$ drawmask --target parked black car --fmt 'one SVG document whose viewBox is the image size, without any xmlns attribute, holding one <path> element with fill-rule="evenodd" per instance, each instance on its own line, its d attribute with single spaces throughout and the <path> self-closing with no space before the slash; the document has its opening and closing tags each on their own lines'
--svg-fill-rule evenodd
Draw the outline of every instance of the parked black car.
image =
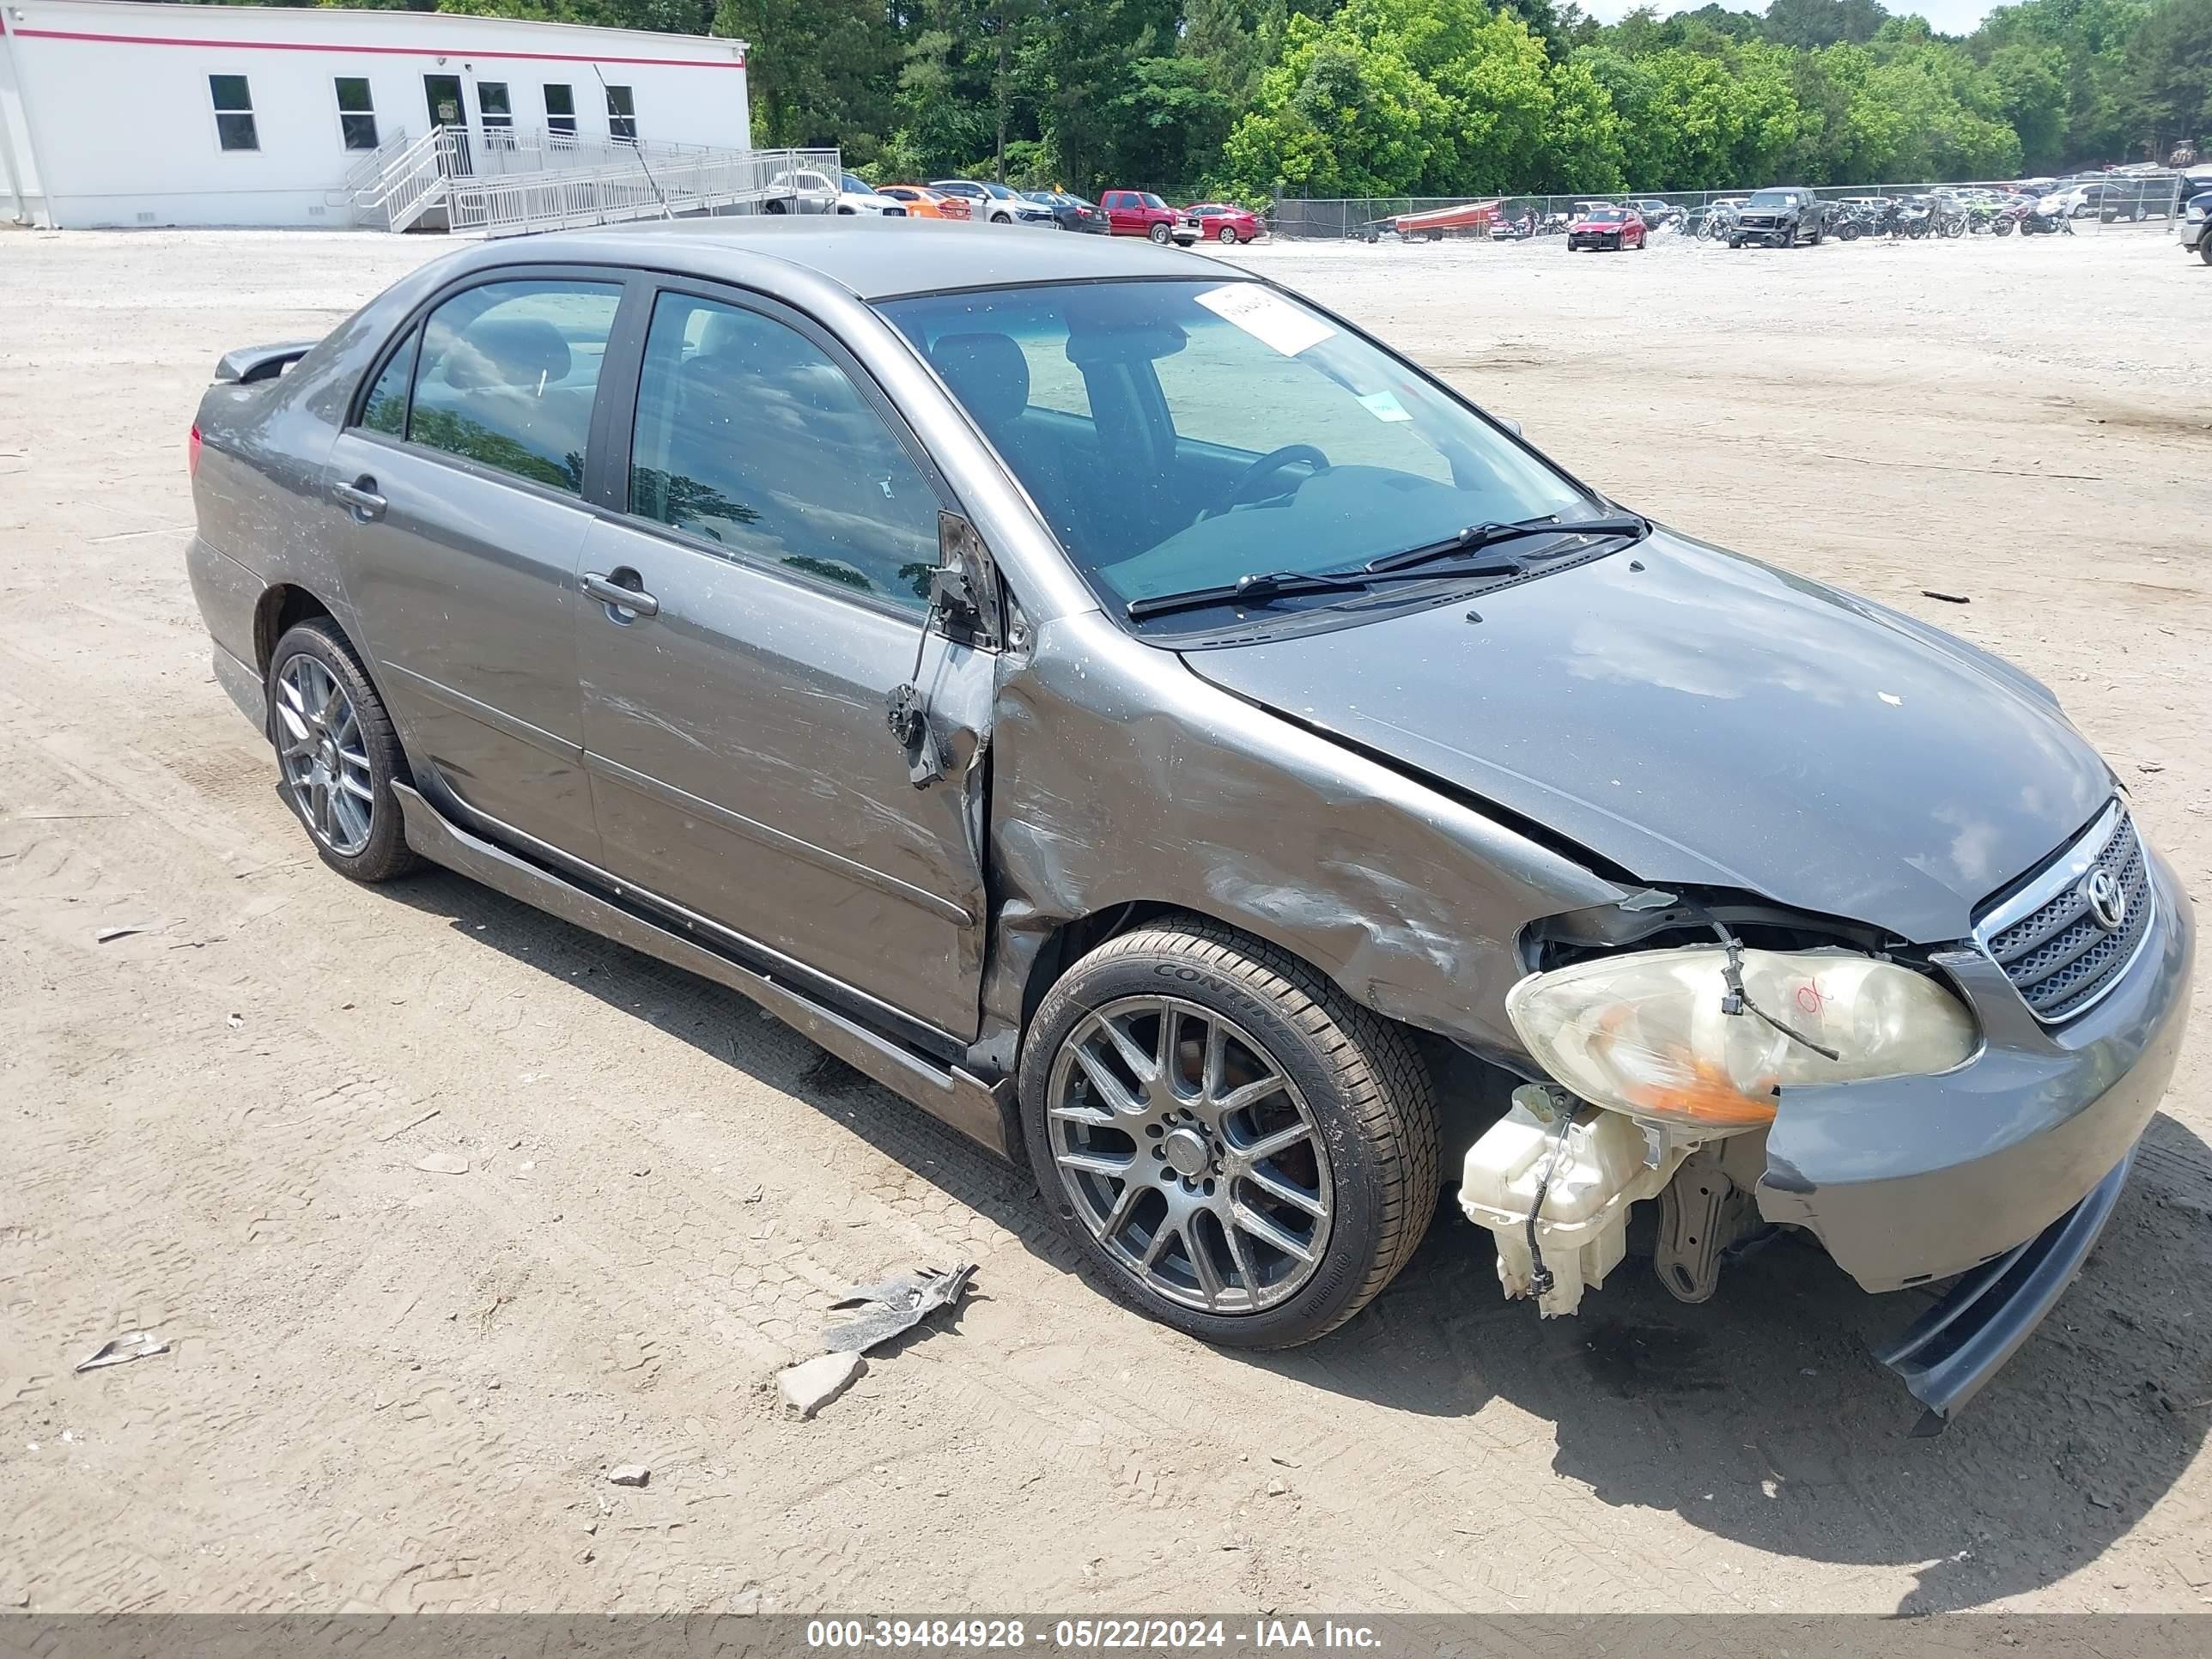
<svg viewBox="0 0 2212 1659">
<path fill-rule="evenodd" d="M 1097 204 L 1069 192 L 1055 191 L 1036 191 L 1026 192 L 1030 201 L 1049 209 L 1060 228 L 1069 231 L 1103 234 L 1111 234 L 1107 214 Z"/>
<path fill-rule="evenodd" d="M 1751 241 L 1777 246 L 1791 246 L 1802 240 L 1817 245 L 1825 238 L 1826 208 L 1810 191 L 1801 187 L 1771 187 L 1756 191 L 1738 215 L 1728 240 L 1732 249 Z"/>
</svg>

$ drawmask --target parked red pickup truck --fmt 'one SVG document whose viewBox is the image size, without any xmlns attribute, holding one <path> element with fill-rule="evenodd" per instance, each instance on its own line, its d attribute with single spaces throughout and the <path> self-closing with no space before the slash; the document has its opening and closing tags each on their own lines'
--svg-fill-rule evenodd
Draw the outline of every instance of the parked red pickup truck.
<svg viewBox="0 0 2212 1659">
<path fill-rule="evenodd" d="M 1163 246 L 1172 240 L 1188 243 L 1196 240 L 1196 228 L 1184 226 L 1182 216 L 1155 193 L 1129 190 L 1107 190 L 1101 194 L 1100 205 L 1107 211 L 1111 234 L 1146 236 Z"/>
</svg>

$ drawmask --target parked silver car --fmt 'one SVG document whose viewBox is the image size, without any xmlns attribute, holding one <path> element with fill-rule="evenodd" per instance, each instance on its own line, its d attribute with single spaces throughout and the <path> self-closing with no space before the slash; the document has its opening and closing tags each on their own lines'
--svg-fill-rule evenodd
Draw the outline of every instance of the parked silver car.
<svg viewBox="0 0 2212 1659">
<path fill-rule="evenodd" d="M 230 353 L 197 415 L 191 572 L 223 685 L 276 746 L 281 790 L 332 868 L 377 882 L 428 859 L 743 993 L 894 1091 L 1033 1170 L 1048 1203 L 1109 1285 L 1152 1316 L 1206 1340 L 1255 1347 L 1307 1341 L 1350 1319 L 1407 1261 L 1449 1178 L 1497 1242 L 1501 1288 L 1564 1314 L 1621 1261 L 1632 1206 L 1656 1202 L 1660 1279 L 1686 1300 L 1712 1295 L 1727 1248 L 1782 1227 L 1817 1243 L 1870 1291 L 1966 1276 L 1887 1356 L 1940 1421 L 1982 1385 L 2051 1307 L 2109 1214 L 2180 1042 L 2193 951 L 2190 902 L 2050 691 L 2019 671 L 1909 617 L 1656 526 L 1563 471 L 1502 422 L 1342 319 L 1244 270 L 1132 240 L 976 238 L 957 228 L 818 218 L 584 232 L 466 248 L 405 278 L 319 342 Z"/>
</svg>

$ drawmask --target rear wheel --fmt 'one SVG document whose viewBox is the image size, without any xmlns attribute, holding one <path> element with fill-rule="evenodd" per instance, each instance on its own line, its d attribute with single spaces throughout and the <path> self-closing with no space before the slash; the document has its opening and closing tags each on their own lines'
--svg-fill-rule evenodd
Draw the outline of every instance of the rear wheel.
<svg viewBox="0 0 2212 1659">
<path fill-rule="evenodd" d="M 1240 240 L 1234 227 L 1224 223 L 1216 233 L 1217 240 L 1224 245 L 1234 245 Z"/>
<path fill-rule="evenodd" d="M 1279 951 L 1200 918 L 1171 918 L 1104 945 L 1079 962 L 1049 992 L 1025 1041 L 1018 1084 L 1033 1170 L 1053 1212 L 1123 1297 L 1155 1319 L 1206 1340 L 1237 1346 L 1279 1347 L 1311 1340 L 1354 1316 L 1409 1260 L 1437 1205 L 1439 1137 L 1430 1079 L 1407 1033 L 1356 1006 L 1314 970 Z"/>
<path fill-rule="evenodd" d="M 325 863 L 353 879 L 370 884 L 386 880 L 413 869 L 419 860 L 407 846 L 392 782 L 406 776 L 404 757 L 382 702 L 342 633 L 327 618 L 313 618 L 287 631 L 272 653 L 268 684 L 272 738 L 277 751 L 281 792 L 307 829 Z"/>
</svg>

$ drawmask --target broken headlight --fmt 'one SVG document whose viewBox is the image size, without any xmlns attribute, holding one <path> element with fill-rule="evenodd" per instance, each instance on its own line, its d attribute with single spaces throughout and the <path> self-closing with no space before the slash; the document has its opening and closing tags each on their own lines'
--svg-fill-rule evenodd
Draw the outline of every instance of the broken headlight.
<svg viewBox="0 0 2212 1659">
<path fill-rule="evenodd" d="M 1740 983 L 1732 983 L 1728 947 L 1671 948 L 1604 957 L 1529 975 L 1506 997 L 1509 1018 L 1531 1053 L 1559 1084 L 1597 1105 L 1718 1135 L 1771 1123 L 1782 1088 L 1941 1073 L 1970 1059 L 1978 1042 L 1976 1024 L 1962 1003 L 1933 979 L 1894 963 L 1839 950 L 1787 952 L 1740 949 Z"/>
</svg>

